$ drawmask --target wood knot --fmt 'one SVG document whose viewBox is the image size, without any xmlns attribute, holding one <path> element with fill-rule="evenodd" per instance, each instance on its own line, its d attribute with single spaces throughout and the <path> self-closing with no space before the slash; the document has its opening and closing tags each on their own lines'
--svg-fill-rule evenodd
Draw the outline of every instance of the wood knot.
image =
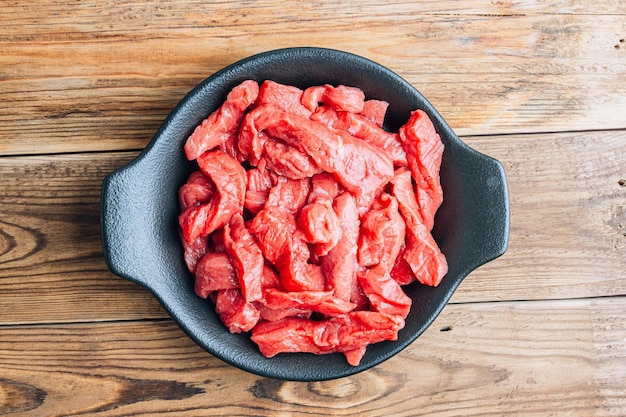
<svg viewBox="0 0 626 417">
<path fill-rule="evenodd" d="M 20 382 L 4 379 L 0 379 L 0 415 L 18 414 L 22 414 L 40 407 L 43 403 L 46 397 L 46 392 L 40 388 Z"/>
<path fill-rule="evenodd" d="M 379 370 L 373 369 L 352 376 L 334 380 L 304 383 L 283 381 L 269 379 L 260 379 L 249 390 L 255 397 L 269 400 L 284 404 L 288 404 L 300 406 L 328 408 L 335 407 L 339 404 L 346 409 L 357 407 L 361 405 L 374 402 L 392 394 L 402 387 L 406 379 L 405 375 L 386 372 Z"/>
</svg>

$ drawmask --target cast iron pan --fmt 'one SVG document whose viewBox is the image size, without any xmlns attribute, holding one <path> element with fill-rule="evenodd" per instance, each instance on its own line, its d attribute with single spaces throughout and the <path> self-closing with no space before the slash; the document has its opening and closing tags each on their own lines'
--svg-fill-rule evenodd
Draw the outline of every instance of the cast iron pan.
<svg viewBox="0 0 626 417">
<path fill-rule="evenodd" d="M 507 248 L 509 231 L 509 210 L 507 186 L 503 167 L 497 160 L 473 150 L 460 140 L 433 107 L 415 88 L 389 69 L 362 57 L 336 50 L 304 47 L 269 51 L 239 61 L 210 76 L 185 96 L 167 118 L 144 151 L 131 163 L 107 176 L 102 185 L 101 214 L 102 236 L 105 259 L 113 273 L 144 286 L 154 295 L 184 332 L 206 351 L 239 368 L 263 376 L 287 380 L 307 381 L 326 380 L 352 375 L 372 367 L 392 357 L 418 338 L 439 314 L 463 279 L 477 267 L 503 254 Z M 415 283 L 406 287 L 406 292 L 414 300 L 411 311 L 397 341 L 370 345 L 359 366 L 348 365 L 343 355 L 281 354 L 269 359 L 263 357 L 247 334 L 230 334 L 219 320 L 210 302 L 194 295 L 193 278 L 185 267 L 177 226 L 177 191 L 194 167 L 184 156 L 183 143 L 197 125 L 221 104 L 230 90 L 245 79 L 261 81 L 268 79 L 302 88 L 323 84 L 356 86 L 364 90 L 367 98 L 382 99 L 390 103 L 384 127 L 396 131 L 408 119 L 412 109 L 423 109 L 432 119 L 445 147 L 440 175 L 445 200 L 437 213 L 433 235 L 449 262 L 449 272 L 438 287 L 432 288 Z"/>
</svg>

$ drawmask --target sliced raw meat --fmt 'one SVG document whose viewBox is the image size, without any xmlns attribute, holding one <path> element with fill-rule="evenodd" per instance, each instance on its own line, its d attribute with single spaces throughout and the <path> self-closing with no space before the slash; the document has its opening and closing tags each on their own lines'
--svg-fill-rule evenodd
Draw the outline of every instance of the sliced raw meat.
<svg viewBox="0 0 626 417">
<path fill-rule="evenodd" d="M 260 313 L 254 304 L 247 302 L 239 289 L 231 289 L 227 290 L 221 290 L 217 292 L 217 296 L 215 301 L 216 307 L 216 311 L 222 322 L 228 329 L 232 333 L 236 333 L 247 332 L 256 326 L 260 318 Z"/>
<path fill-rule="evenodd" d="M 308 197 L 308 204 L 303 207 L 298 218 L 298 226 L 303 230 L 306 241 L 314 245 L 313 251 L 316 256 L 325 256 L 336 245 L 342 234 L 342 232 L 337 215 L 334 210 L 332 204 L 339 191 L 339 187 L 337 182 L 332 175 L 326 173 L 322 173 L 313 176 L 311 182 L 311 190 Z"/>
<path fill-rule="evenodd" d="M 397 281 L 392 278 L 387 270 L 381 264 L 358 274 L 358 280 L 373 309 L 379 312 L 406 318 L 410 310 L 412 302 L 411 298 L 406 295 Z"/>
<path fill-rule="evenodd" d="M 195 241 L 198 237 L 207 235 L 228 223 L 233 214 L 242 212 L 245 195 L 247 177 L 244 169 L 238 161 L 220 151 L 208 151 L 198 158 L 198 163 L 201 170 L 214 183 L 216 191 L 207 203 L 190 207 L 179 216 L 179 221 L 184 238 L 189 242 Z"/>
<path fill-rule="evenodd" d="M 326 289 L 333 290 L 336 297 L 345 300 L 350 300 L 353 286 L 356 279 L 357 256 L 358 242 L 360 223 L 358 212 L 354 197 L 349 193 L 344 192 L 336 197 L 334 203 L 334 209 L 339 221 L 341 232 L 341 236 L 336 245 L 325 256 L 318 258 L 326 280 Z"/>
<path fill-rule="evenodd" d="M 444 146 L 432 122 L 426 113 L 421 110 L 416 110 L 412 114 L 408 122 L 399 129 L 400 140 L 407 154 L 407 158 L 412 176 L 416 184 L 418 205 L 422 214 L 423 223 L 430 231 L 433 227 L 435 214 L 443 200 L 443 193 L 440 182 L 440 169 Z"/>
<path fill-rule="evenodd" d="M 379 264 L 383 266 L 385 270 L 389 272 L 392 268 L 399 253 L 405 242 L 405 226 L 404 221 L 398 210 L 398 203 L 395 197 L 385 193 L 379 199 L 374 205 L 372 209 L 365 214 L 362 218 L 359 240 L 358 251 L 359 264 L 363 266 L 371 266 Z"/>
<path fill-rule="evenodd" d="M 266 167 L 279 175 L 292 179 L 308 179 L 314 175 L 322 171 L 316 164 L 314 160 L 307 154 L 294 147 L 272 138 L 268 138 L 264 145 L 264 152 L 263 157 L 266 161 Z"/>
<path fill-rule="evenodd" d="M 326 354 L 334 352 L 346 352 L 361 348 L 370 344 L 388 340 L 397 340 L 397 332 L 404 327 L 404 320 L 400 317 L 377 312 L 363 311 L 357 311 L 320 321 L 295 318 L 287 318 L 273 322 L 260 322 L 252 330 L 252 339 L 259 347 L 262 354 L 267 357 L 272 357 L 279 353 L 290 352 L 308 352 L 318 354 Z"/>
<path fill-rule="evenodd" d="M 180 211 L 184 211 L 190 207 L 193 207 L 208 202 L 215 191 L 215 188 L 211 180 L 200 171 L 193 171 L 190 175 L 187 181 L 178 191 Z"/>
<path fill-rule="evenodd" d="M 317 256 L 325 256 L 337 243 L 341 237 L 342 232 L 338 218 L 329 201 L 322 203 L 311 203 L 304 206 L 299 215 L 297 223 L 300 229 L 304 232 L 304 236 L 307 242 L 315 245 Z"/>
<path fill-rule="evenodd" d="M 306 118 L 310 117 L 312 112 L 301 103 L 301 98 L 304 91 L 296 87 L 275 82 L 270 80 L 266 80 L 261 84 L 257 100 L 255 105 L 272 104 L 282 109 L 287 112 L 296 114 Z"/>
<path fill-rule="evenodd" d="M 269 191 L 266 207 L 274 206 L 278 207 L 294 216 L 299 212 L 307 201 L 310 189 L 310 178 L 295 180 L 278 176 L 276 183 Z"/>
<path fill-rule="evenodd" d="M 404 248 L 402 248 L 399 257 L 398 255 L 390 273 L 391 277 L 398 282 L 401 286 L 407 285 L 411 283 L 417 279 L 411 268 L 403 256 Z"/>
<path fill-rule="evenodd" d="M 275 266 L 278 272 L 281 284 L 287 291 L 324 291 L 324 278 L 317 266 L 309 263 L 310 252 L 302 234 L 297 228 L 295 217 L 279 206 L 269 205 L 259 212 L 250 223 L 250 230 L 257 240 L 266 259 Z"/>
<path fill-rule="evenodd" d="M 406 228 L 406 246 L 401 255 L 407 262 L 419 282 L 426 285 L 437 286 L 447 271 L 447 262 L 445 257 L 438 247 L 427 226 L 423 223 L 412 186 L 410 172 L 400 169 L 398 174 L 394 177 L 392 191 L 398 202 L 400 212 L 405 220 Z"/>
<path fill-rule="evenodd" d="M 262 298 L 262 278 L 264 266 L 264 258 L 261 250 L 255 240 L 246 227 L 243 219 L 240 214 L 235 214 L 229 223 L 224 226 L 224 243 L 226 252 L 235 270 L 241 291 L 247 303 L 258 300 Z"/>
<path fill-rule="evenodd" d="M 262 209 L 266 202 L 270 191 L 274 184 L 274 179 L 269 170 L 263 170 L 254 168 L 247 171 L 247 187 L 244 204 L 247 209 L 253 214 L 255 214 Z"/>
<path fill-rule="evenodd" d="M 360 115 L 348 112 L 340 112 L 338 115 L 338 121 L 335 125 L 337 128 L 345 130 L 352 135 L 363 140 L 368 143 L 385 151 L 387 155 L 393 162 L 395 166 L 404 166 L 408 165 L 406 153 L 401 144 L 398 134 L 385 131 L 375 123 Z"/>
<path fill-rule="evenodd" d="M 236 273 L 227 254 L 222 252 L 216 252 L 214 253 L 207 253 L 198 263 L 195 274 L 195 282 L 194 289 L 196 294 L 202 298 L 206 298 L 214 291 L 226 289 L 234 289 L 239 288 L 239 284 Z"/>
<path fill-rule="evenodd" d="M 179 222 L 186 266 L 195 276 L 194 291 L 215 304 L 217 314 L 231 333 L 252 331 L 252 340 L 257 343 L 263 355 L 270 357 L 280 352 L 343 353 L 349 364 L 359 365 L 369 344 L 396 339 L 411 308 L 411 299 L 401 289 L 415 280 L 427 285 L 437 286 L 447 271 L 447 262 L 430 233 L 443 196 L 438 176 L 444 147 L 429 117 L 419 109 L 411 114 L 409 121 L 396 133 L 383 129 L 388 102 L 366 99 L 362 91 L 354 87 L 323 85 L 302 89 L 267 80 L 259 87 L 255 81 L 245 81 L 232 90 L 225 103 L 198 126 L 185 143 L 185 155 L 200 167 L 179 190 Z"/>
<path fill-rule="evenodd" d="M 273 321 L 277 321 L 283 319 L 287 317 L 295 317 L 305 319 L 309 319 L 312 314 L 312 310 L 306 310 L 298 308 L 286 308 L 274 309 L 270 308 L 259 302 L 255 302 L 256 307 L 260 313 L 260 317 L 262 320 Z"/>
<path fill-rule="evenodd" d="M 183 248 L 183 254 L 186 265 L 189 271 L 193 274 L 196 270 L 197 264 L 202 257 L 209 252 L 210 248 L 208 236 L 198 236 L 195 240 L 190 242 L 186 240 L 182 234 L 182 231 L 179 232 Z"/>
<path fill-rule="evenodd" d="M 388 102 L 380 100 L 371 99 L 365 101 L 362 111 L 358 114 L 365 117 L 373 122 L 380 127 L 383 127 L 385 117 L 389 104 Z"/>
<path fill-rule="evenodd" d="M 334 175 L 343 186 L 357 197 L 358 206 L 365 211 L 393 176 L 393 162 L 377 148 L 345 132 L 331 129 L 319 123 L 290 114 L 272 106 L 266 105 L 257 108 L 249 113 L 246 119 L 250 116 L 254 122 L 257 133 L 265 130 L 269 134 L 303 150 L 310 155 L 321 169 Z"/>
<path fill-rule="evenodd" d="M 257 98 L 259 91 L 259 85 L 254 81 L 250 80 L 246 80 L 231 90 L 225 101 L 217 110 L 212 113 L 198 126 L 187 140 L 184 146 L 184 149 L 187 159 L 192 160 L 196 159 L 205 152 L 219 146 L 237 134 L 237 131 L 246 110 Z"/>
<path fill-rule="evenodd" d="M 340 85 L 335 87 L 328 85 L 310 87 L 304 90 L 302 97 L 302 104 L 311 111 L 314 112 L 320 104 L 325 104 L 337 111 L 345 111 L 357 113 L 361 112 L 364 106 L 365 98 L 363 91 L 357 88 Z"/>
</svg>

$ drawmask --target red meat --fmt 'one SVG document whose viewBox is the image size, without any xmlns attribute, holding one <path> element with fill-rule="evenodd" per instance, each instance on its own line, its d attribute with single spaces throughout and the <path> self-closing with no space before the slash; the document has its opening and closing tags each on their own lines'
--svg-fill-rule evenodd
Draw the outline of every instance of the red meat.
<svg viewBox="0 0 626 417">
<path fill-rule="evenodd" d="M 398 210 L 398 203 L 396 198 L 383 193 L 373 208 L 362 217 L 362 221 L 359 238 L 358 253 L 359 264 L 363 266 L 371 266 L 379 264 L 383 266 L 386 271 L 390 272 L 401 249 L 405 242 L 405 224 Z"/>
<path fill-rule="evenodd" d="M 374 121 L 368 119 L 365 115 L 344 111 L 338 112 L 328 106 L 323 105 L 317 108 L 315 112 L 311 115 L 311 120 L 318 122 L 332 129 L 336 129 L 344 131 L 355 137 L 363 140 L 369 144 L 383 150 L 386 156 L 392 160 L 395 166 L 407 166 L 407 156 L 397 133 L 391 133 L 386 131 Z"/>
<path fill-rule="evenodd" d="M 316 202 L 305 205 L 300 212 L 297 222 L 299 229 L 303 231 L 305 240 L 310 243 L 315 245 L 315 254 L 318 256 L 324 256 L 336 245 L 341 237 L 342 232 L 338 218 L 332 207 L 331 202 L 326 202 L 318 203 Z"/>
<path fill-rule="evenodd" d="M 257 106 L 264 104 L 272 104 L 282 109 L 287 112 L 296 114 L 305 118 L 309 118 L 312 112 L 304 106 L 301 102 L 303 92 L 304 91 L 296 87 L 275 82 L 270 80 L 266 80 L 261 84 L 257 100 L 255 104 Z"/>
<path fill-rule="evenodd" d="M 207 203 L 190 207 L 179 216 L 179 222 L 185 239 L 189 242 L 195 241 L 198 237 L 207 235 L 228 223 L 233 214 L 242 213 L 246 187 L 246 172 L 239 162 L 218 150 L 206 152 L 198 158 L 198 163 L 201 170 L 213 182 L 216 190 Z"/>
<path fill-rule="evenodd" d="M 363 91 L 357 88 L 340 85 L 336 87 L 329 85 L 315 86 L 305 89 L 301 100 L 303 105 L 311 111 L 314 112 L 320 104 L 325 104 L 337 111 L 344 111 L 358 113 L 362 111 L 364 106 L 365 98 Z"/>
<path fill-rule="evenodd" d="M 179 232 L 181 239 L 182 244 L 184 260 L 188 269 L 191 273 L 195 273 L 197 266 L 198 261 L 206 254 L 209 252 L 210 248 L 208 236 L 201 236 L 190 242 L 186 240 L 182 234 L 182 231 Z"/>
<path fill-rule="evenodd" d="M 339 121 L 339 117 L 338 113 L 330 107 L 325 105 L 320 105 L 316 110 L 311 116 L 310 119 L 314 121 L 322 124 L 330 128 L 338 128 Z"/>
<path fill-rule="evenodd" d="M 245 207 L 254 214 L 258 213 L 258 211 L 262 209 L 268 198 L 270 190 L 273 187 L 275 178 L 271 175 L 271 171 L 254 168 L 247 171 L 247 186 L 244 203 Z"/>
<path fill-rule="evenodd" d="M 179 204 L 181 212 L 209 201 L 215 192 L 215 188 L 211 180 L 200 171 L 194 171 L 183 186 L 178 190 Z M 207 236 L 199 236 L 191 241 L 187 241 L 182 235 L 181 230 L 181 238 L 185 262 L 190 272 L 194 273 L 198 262 L 209 250 L 209 242 Z"/>
<path fill-rule="evenodd" d="M 423 221 L 412 186 L 410 173 L 405 170 L 399 170 L 398 174 L 394 177 L 392 191 L 398 202 L 399 208 L 406 225 L 406 246 L 401 255 L 406 261 L 420 283 L 436 287 L 447 272 L 447 260 L 437 245 L 428 228 Z"/>
<path fill-rule="evenodd" d="M 377 312 L 357 311 L 320 321 L 296 318 L 287 318 L 273 322 L 259 322 L 252 330 L 252 339 L 258 346 L 264 356 L 272 357 L 279 353 L 290 352 L 308 352 L 318 354 L 325 354 L 335 352 L 348 352 L 368 345 L 386 340 L 396 340 L 398 331 L 404 326 L 404 320 L 400 317 Z"/>
<path fill-rule="evenodd" d="M 338 115 L 338 121 L 335 126 L 346 131 L 352 135 L 363 140 L 368 143 L 384 150 L 386 154 L 393 162 L 395 166 L 407 166 L 407 155 L 401 144 L 398 134 L 386 132 L 374 122 L 360 115 L 349 112 L 340 112 Z"/>
<path fill-rule="evenodd" d="M 350 300 L 353 286 L 356 280 L 357 254 L 360 222 L 356 203 L 354 198 L 350 193 L 344 192 L 336 197 L 334 203 L 334 209 L 339 221 L 341 232 L 341 236 L 336 245 L 329 251 L 327 255 L 320 257 L 319 261 L 326 280 L 326 289 L 334 291 L 335 296 L 340 299 Z"/>
<path fill-rule="evenodd" d="M 298 147 L 311 156 L 316 163 L 321 169 L 334 175 L 343 186 L 356 196 L 359 207 L 366 210 L 383 188 L 393 176 L 393 162 L 375 147 L 345 132 L 331 129 L 317 122 L 284 112 L 276 107 L 266 105 L 257 108 L 249 113 L 246 119 L 250 118 L 255 127 L 249 131 L 258 135 L 264 130 L 270 135 L 285 141 L 293 146 Z"/>
<path fill-rule="evenodd" d="M 195 277 L 194 289 L 199 297 L 211 299 L 223 324 L 233 333 L 252 331 L 252 340 L 257 343 L 262 354 L 269 357 L 281 352 L 343 353 L 350 364 L 358 366 L 369 344 L 396 339 L 412 304 L 401 287 L 417 279 L 425 285 L 438 285 L 447 270 L 447 262 L 430 233 L 443 196 L 438 174 L 444 147 L 429 117 L 418 109 L 396 134 L 383 129 L 388 102 L 366 99 L 362 91 L 353 87 L 324 85 L 301 89 L 268 80 L 261 84 L 247 80 L 232 90 L 224 104 L 199 125 L 184 145 L 187 158 L 196 159 L 200 170 L 193 173 L 179 191 L 179 222 L 185 262 Z"/>
<path fill-rule="evenodd" d="M 370 120 L 380 127 L 383 127 L 385 117 L 389 104 L 388 102 L 380 100 L 371 99 L 365 101 L 362 111 L 358 114 Z"/>
<path fill-rule="evenodd" d="M 386 268 L 379 264 L 358 274 L 358 280 L 373 309 L 379 312 L 406 318 L 410 310 L 412 300 L 403 291 L 397 281 L 392 278 Z"/>
<path fill-rule="evenodd" d="M 416 277 L 411 268 L 411 267 L 403 257 L 404 248 L 402 248 L 400 254 L 396 258 L 396 260 L 390 272 L 391 277 L 395 280 L 402 286 L 407 285 L 411 283 L 416 280 Z"/>
<path fill-rule="evenodd" d="M 246 110 L 256 99 L 259 92 L 259 88 L 257 83 L 251 80 L 246 80 L 236 87 L 229 93 L 225 102 L 197 127 L 185 143 L 184 148 L 187 159 L 192 160 L 196 159 L 205 152 L 219 146 L 236 135 L 240 124 Z"/>
<path fill-rule="evenodd" d="M 211 180 L 200 171 L 193 171 L 190 175 L 187 181 L 178 191 L 180 211 L 184 211 L 190 207 L 193 207 L 208 202 L 215 191 L 215 188 Z"/>
<path fill-rule="evenodd" d="M 265 258 L 276 267 L 282 286 L 289 291 L 320 291 L 324 289 L 324 278 L 316 265 L 309 264 L 310 252 L 302 234 L 297 228 L 295 217 L 280 206 L 269 205 L 259 212 L 250 223 L 250 230 L 258 241 Z"/>
<path fill-rule="evenodd" d="M 268 138 L 264 144 L 264 151 L 263 156 L 266 162 L 266 168 L 272 170 L 277 174 L 292 179 L 308 179 L 314 175 L 322 171 L 316 164 L 314 160 L 307 154 L 294 147 L 272 138 Z"/>
<path fill-rule="evenodd" d="M 266 207 L 274 206 L 275 207 L 280 207 L 281 209 L 294 216 L 302 209 L 308 198 L 310 187 L 310 178 L 295 180 L 279 176 L 276 181 L 276 183 L 269 191 Z"/>
<path fill-rule="evenodd" d="M 202 298 L 207 298 L 213 292 L 218 290 L 239 288 L 237 276 L 228 256 L 222 252 L 211 252 L 202 257 L 198 263 L 195 273 L 195 280 L 194 289 L 196 294 Z"/>
<path fill-rule="evenodd" d="M 264 258 L 261 250 L 252 236 L 245 226 L 243 218 L 240 214 L 234 214 L 229 224 L 224 225 L 224 243 L 226 252 L 235 270 L 241 291 L 247 303 L 258 300 L 262 298 L 262 279 L 264 264 Z"/>
<path fill-rule="evenodd" d="M 296 308 L 285 308 L 273 309 L 268 307 L 260 302 L 256 302 L 255 304 L 260 313 L 260 319 L 268 321 L 277 321 L 283 319 L 287 317 L 295 317 L 305 319 L 309 319 L 312 314 L 311 310 Z"/>
<path fill-rule="evenodd" d="M 426 113 L 421 110 L 416 110 L 412 114 L 408 122 L 399 129 L 399 137 L 406 152 L 411 174 L 416 184 L 418 205 L 422 215 L 422 221 L 429 231 L 433 228 L 435 214 L 443 200 L 443 192 L 441 187 L 439 174 L 444 146 L 432 122 Z"/>
<path fill-rule="evenodd" d="M 253 303 L 246 302 L 246 300 L 239 289 L 228 289 L 226 290 L 219 290 L 215 301 L 216 307 L 216 311 L 224 325 L 228 328 L 231 333 L 247 332 L 254 328 L 259 322 L 260 316 L 260 312 Z"/>
<path fill-rule="evenodd" d="M 332 206 L 333 202 L 339 191 L 339 185 L 332 175 L 325 173 L 321 173 L 313 176 L 311 181 L 312 185 L 308 198 L 308 204 L 302 209 L 298 218 L 298 225 L 303 232 L 307 241 L 312 244 L 315 257 L 327 255 L 330 250 L 335 246 L 341 237 L 342 233 L 338 218 Z"/>
</svg>

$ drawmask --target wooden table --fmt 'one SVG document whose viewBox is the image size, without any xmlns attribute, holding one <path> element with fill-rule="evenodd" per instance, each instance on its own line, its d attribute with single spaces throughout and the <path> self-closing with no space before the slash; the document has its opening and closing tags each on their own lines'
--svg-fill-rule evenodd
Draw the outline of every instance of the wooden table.
<svg viewBox="0 0 626 417">
<path fill-rule="evenodd" d="M 14 1 L 0 3 L 0 415 L 18 416 L 366 415 L 375 416 L 626 416 L 626 11 L 614 1 L 405 1 L 196 1 Z M 200 349 L 177 327 L 147 290 L 113 275 L 103 261 L 98 210 L 103 176 L 132 160 L 150 140 L 168 113 L 193 86 L 225 65 L 255 53 L 288 46 L 321 46 L 349 51 L 377 61 L 402 75 L 429 99 L 467 144 L 502 161 L 509 179 L 512 226 L 508 253 L 469 275 L 435 323 L 401 354 L 366 372 L 344 379 L 312 383 L 283 382 L 259 377 L 229 366 Z"/>
</svg>

